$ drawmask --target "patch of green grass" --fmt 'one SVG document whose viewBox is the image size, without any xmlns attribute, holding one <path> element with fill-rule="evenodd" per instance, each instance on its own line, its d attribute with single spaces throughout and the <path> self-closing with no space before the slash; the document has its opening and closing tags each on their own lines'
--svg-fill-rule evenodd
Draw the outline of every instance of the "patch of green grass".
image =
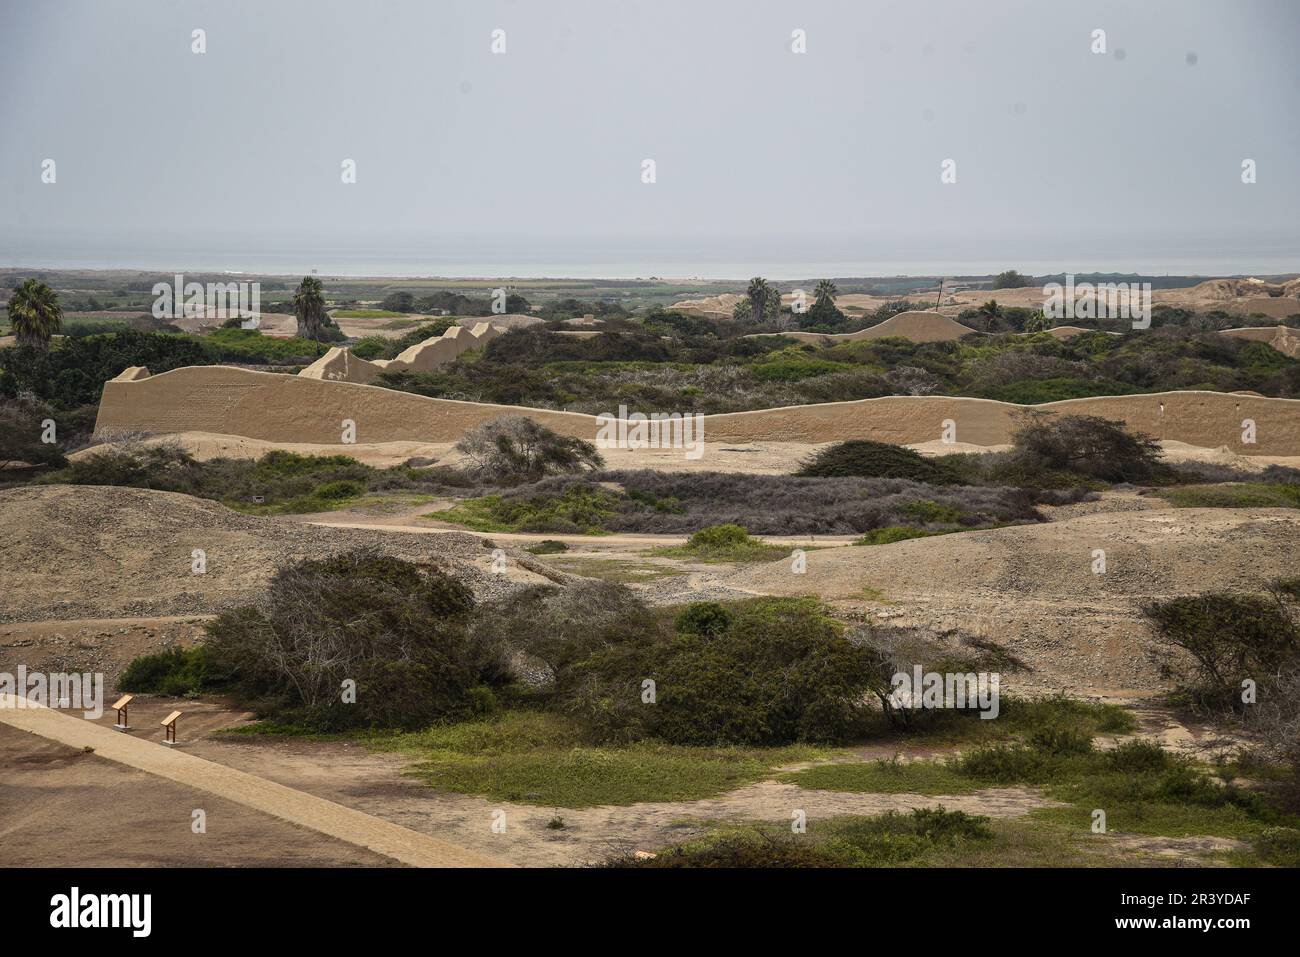
<svg viewBox="0 0 1300 957">
<path fill-rule="evenodd" d="M 510 801 L 569 808 L 654 802 L 699 800 L 769 777 L 776 766 L 826 755 L 826 751 L 803 746 L 768 749 L 687 747 L 644 742 L 623 746 L 590 746 L 583 741 L 577 725 L 561 716 L 536 712 L 507 712 L 493 718 L 368 739 L 370 746 L 404 754 L 414 761 L 408 772 L 435 788 Z"/>
<path fill-rule="evenodd" d="M 662 565 L 646 562 L 626 561 L 617 559 L 585 557 L 563 557 L 551 559 L 551 564 L 563 571 L 587 577 L 626 584 L 652 581 L 668 577 L 684 576 L 687 572 Z"/>
<path fill-rule="evenodd" d="M 652 550 L 650 555 L 691 560 L 704 563 L 743 563 L 773 561 L 790 555 L 792 550 L 786 546 L 771 545 L 749 535 L 745 529 L 736 525 L 728 524 L 708 527 L 695 532 L 683 546 L 669 546 Z"/>
<path fill-rule="evenodd" d="M 917 538 L 928 537 L 949 533 L 947 531 L 925 530 L 912 526 L 894 525 L 869 531 L 852 543 L 855 545 L 870 546 L 886 544 Z M 951 531 L 960 531 L 955 529 Z"/>
<path fill-rule="evenodd" d="M 1300 484 L 1245 482 L 1159 488 L 1154 494 L 1177 507 L 1238 508 L 1275 507 L 1300 508 Z"/>
<path fill-rule="evenodd" d="M 812 823 L 804 834 L 792 834 L 770 825 L 721 825 L 702 837 L 668 849 L 649 859 L 622 857 L 607 862 L 607 866 L 659 868 L 846 868 L 916 866 L 939 852 L 967 853 L 971 846 L 991 843 L 996 838 L 988 818 L 940 808 L 924 808 L 902 813 L 893 811 L 878 816 L 844 816 Z"/>
<path fill-rule="evenodd" d="M 966 794 L 981 789 L 983 785 L 961 774 L 946 762 L 930 760 L 904 762 L 893 760 L 879 760 L 865 763 L 827 764 L 779 775 L 778 780 L 809 789 L 860 793 L 946 795 Z"/>
<path fill-rule="evenodd" d="M 1261 834 L 1268 826 L 1240 808 L 1232 806 L 1213 807 L 1147 802 L 1134 802 L 1125 804 L 1099 803 L 1095 807 L 1105 811 L 1107 831 L 1148 836 L 1175 837 L 1208 836 L 1248 840 Z M 1077 804 L 1071 806 L 1034 809 L 1031 813 L 1034 817 L 1080 833 L 1091 833 L 1093 807 Z"/>
<path fill-rule="evenodd" d="M 463 525 L 475 531 L 492 532 L 559 532 L 567 534 L 601 535 L 610 533 L 604 524 L 613 516 L 616 503 L 615 495 L 605 489 L 573 484 L 560 495 L 506 497 L 494 494 L 478 498 L 467 499 L 450 509 L 422 516 L 431 519 Z"/>
<path fill-rule="evenodd" d="M 562 553 L 569 550 L 567 544 L 557 540 L 547 539 L 525 547 L 525 550 L 536 555 L 542 555 Z"/>
</svg>

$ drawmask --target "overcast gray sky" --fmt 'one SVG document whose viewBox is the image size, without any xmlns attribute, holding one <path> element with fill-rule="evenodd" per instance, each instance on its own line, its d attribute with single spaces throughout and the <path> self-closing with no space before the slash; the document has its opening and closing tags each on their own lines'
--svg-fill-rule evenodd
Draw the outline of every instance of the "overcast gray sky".
<svg viewBox="0 0 1300 957">
<path fill-rule="evenodd" d="M 1300 209 L 1300 4 L 1292 0 L 1093 2 L 776 2 L 772 0 L 210 0 L 0 0 L 0 238 L 52 249 L 85 234 L 110 234 L 122 248 L 187 231 L 271 245 L 294 236 L 343 247 L 384 237 L 537 237 L 559 242 L 754 242 L 771 246 L 939 237 L 1123 242 L 1134 237 L 1241 245 L 1264 235 L 1295 249 Z M 940 183 L 940 163 L 957 161 L 957 184 Z M 355 159 L 357 183 L 341 183 L 340 162 Z M 791 53 L 793 29 L 806 30 L 807 54 Z M 57 183 L 41 183 L 41 162 L 57 161 Z M 1241 183 L 1241 162 L 1257 161 L 1257 183 Z M 190 52 L 195 28 L 206 30 L 207 53 Z M 1106 30 L 1106 54 L 1089 50 L 1095 28 Z M 491 53 L 492 30 L 505 30 L 506 54 Z M 645 158 L 657 163 L 657 183 L 640 182 Z"/>
</svg>

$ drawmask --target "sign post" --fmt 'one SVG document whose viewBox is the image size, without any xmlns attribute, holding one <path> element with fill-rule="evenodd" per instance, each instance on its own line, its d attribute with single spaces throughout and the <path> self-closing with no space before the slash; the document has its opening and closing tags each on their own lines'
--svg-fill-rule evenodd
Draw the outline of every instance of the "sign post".
<svg viewBox="0 0 1300 957">
<path fill-rule="evenodd" d="M 133 699 L 133 695 L 129 694 L 123 694 L 112 706 L 117 712 L 117 722 L 114 726 L 115 729 L 124 732 L 131 731 L 128 721 L 128 705 Z"/>
<path fill-rule="evenodd" d="M 163 743 L 169 746 L 176 746 L 176 721 L 183 713 L 179 711 L 173 711 L 160 723 L 165 729 L 165 737 Z"/>
</svg>

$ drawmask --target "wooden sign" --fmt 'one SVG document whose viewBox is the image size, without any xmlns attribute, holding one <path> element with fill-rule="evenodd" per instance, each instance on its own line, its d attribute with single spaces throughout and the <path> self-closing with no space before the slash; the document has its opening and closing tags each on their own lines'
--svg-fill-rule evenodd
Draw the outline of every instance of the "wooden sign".
<svg viewBox="0 0 1300 957">
<path fill-rule="evenodd" d="M 164 744 L 176 745 L 176 721 L 183 713 L 179 711 L 173 711 L 160 723 L 165 729 L 165 735 Z"/>
<path fill-rule="evenodd" d="M 134 696 L 130 694 L 123 694 L 112 706 L 118 713 L 117 723 L 114 725 L 115 729 L 124 732 L 130 730 L 128 719 L 128 705 L 132 701 Z"/>
</svg>

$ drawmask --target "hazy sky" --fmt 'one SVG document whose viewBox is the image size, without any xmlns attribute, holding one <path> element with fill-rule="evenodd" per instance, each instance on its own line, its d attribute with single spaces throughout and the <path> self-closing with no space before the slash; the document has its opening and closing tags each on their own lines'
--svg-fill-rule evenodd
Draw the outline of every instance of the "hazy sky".
<svg viewBox="0 0 1300 957">
<path fill-rule="evenodd" d="M 0 0 L 0 238 L 50 247 L 89 234 L 109 236 L 127 254 L 135 244 L 188 233 L 274 245 L 293 236 L 339 247 L 393 237 L 531 237 L 558 242 L 752 242 L 785 249 L 822 243 L 949 237 L 1109 243 L 1139 237 L 1236 245 L 1266 235 L 1300 252 L 1300 64 L 1300 2 L 1285 0 L 1094 2 L 840 2 L 809 0 L 455 0 Z M 348 157 L 357 163 L 357 183 L 342 184 L 340 163 Z M 940 183 L 940 163 L 957 161 L 957 184 Z M 1242 185 L 1241 162 L 1256 160 L 1258 183 Z M 807 31 L 807 54 L 790 52 L 795 28 Z M 41 183 L 41 162 L 57 161 L 57 183 Z M 1089 50 L 1095 28 L 1106 30 L 1106 55 Z M 492 30 L 505 30 L 506 54 L 491 53 Z M 657 183 L 641 183 L 641 162 L 657 163 Z M 206 30 L 207 53 L 190 51 L 195 28 Z"/>
</svg>

